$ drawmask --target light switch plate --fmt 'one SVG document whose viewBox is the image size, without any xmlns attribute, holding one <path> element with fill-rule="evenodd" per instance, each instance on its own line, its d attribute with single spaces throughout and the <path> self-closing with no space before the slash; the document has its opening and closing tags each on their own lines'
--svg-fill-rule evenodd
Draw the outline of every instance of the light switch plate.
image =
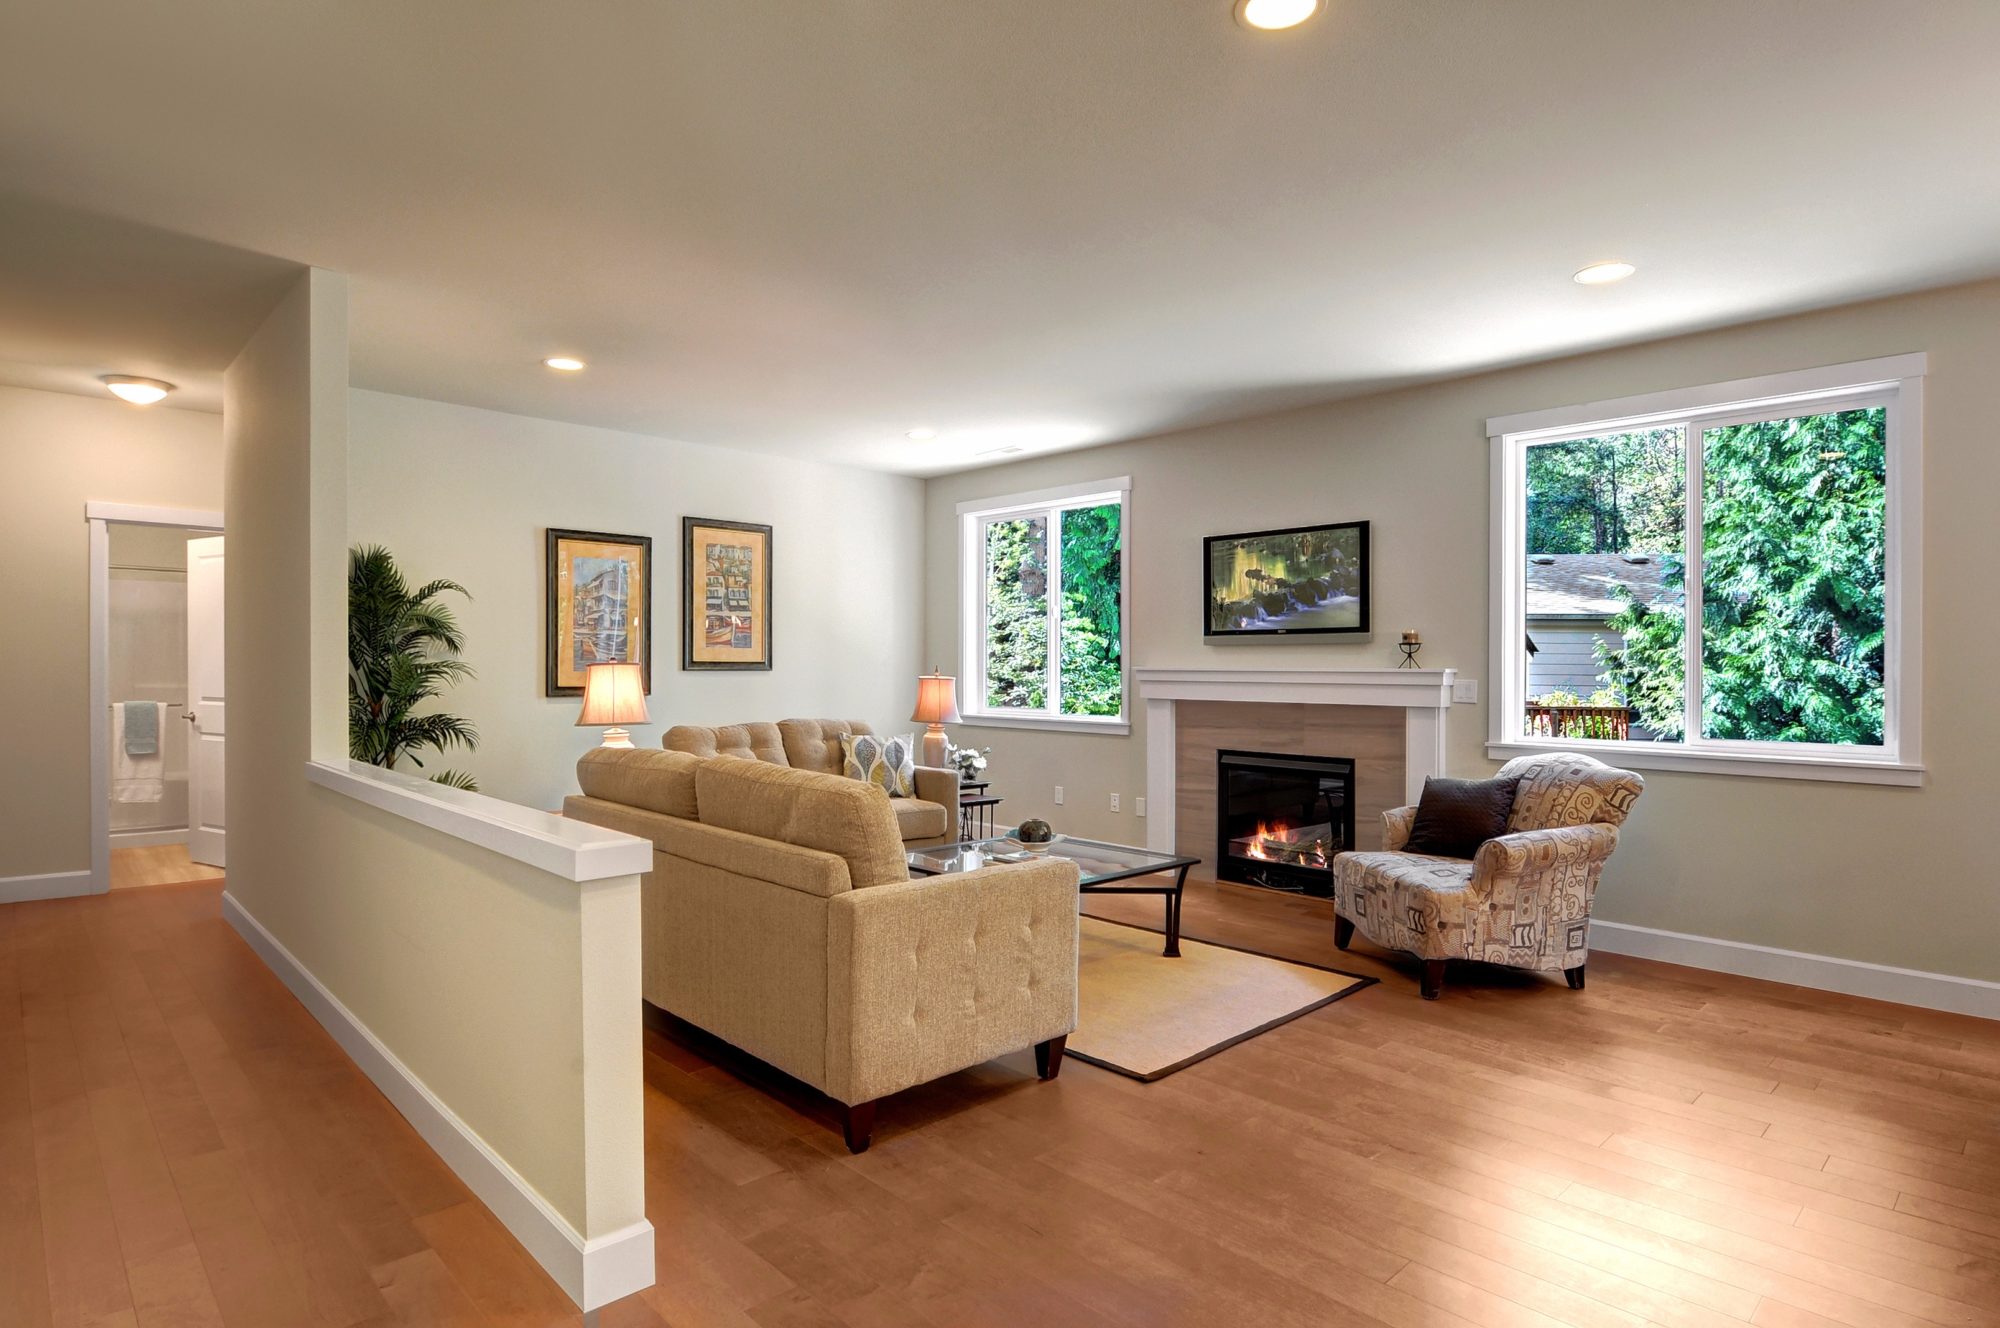
<svg viewBox="0 0 2000 1328">
<path fill-rule="evenodd" d="M 1474 704 L 1478 703 L 1479 684 L 1477 679 L 1472 680 L 1456 680 L 1453 684 L 1453 699 L 1455 703 Z"/>
</svg>

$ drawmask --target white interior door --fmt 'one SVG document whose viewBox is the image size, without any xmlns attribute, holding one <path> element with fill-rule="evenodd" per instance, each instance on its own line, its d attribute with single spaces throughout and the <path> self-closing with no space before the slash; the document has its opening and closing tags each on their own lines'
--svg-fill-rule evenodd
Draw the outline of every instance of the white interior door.
<svg viewBox="0 0 2000 1328">
<path fill-rule="evenodd" d="M 192 730 L 189 751 L 189 856 L 196 863 L 225 867 L 225 832 L 224 537 L 216 536 L 189 540 L 187 548 L 188 678 L 189 702 L 186 714 Z"/>
</svg>

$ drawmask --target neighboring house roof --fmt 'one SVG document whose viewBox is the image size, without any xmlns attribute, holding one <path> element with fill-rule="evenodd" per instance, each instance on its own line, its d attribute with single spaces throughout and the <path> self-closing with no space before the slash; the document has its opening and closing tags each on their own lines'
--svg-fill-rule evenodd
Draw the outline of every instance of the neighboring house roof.
<svg viewBox="0 0 2000 1328">
<path fill-rule="evenodd" d="M 1642 603 L 1654 606 L 1675 602 L 1663 589 L 1665 567 L 1660 554 L 1636 551 L 1626 553 L 1529 555 L 1526 568 L 1525 615 L 1529 618 L 1607 618 L 1623 610 L 1621 586 Z"/>
</svg>

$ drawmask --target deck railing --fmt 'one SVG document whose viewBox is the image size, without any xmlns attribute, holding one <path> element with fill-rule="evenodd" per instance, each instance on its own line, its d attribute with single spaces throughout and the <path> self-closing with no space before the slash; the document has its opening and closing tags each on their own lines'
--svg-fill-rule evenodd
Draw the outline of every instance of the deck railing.
<svg viewBox="0 0 2000 1328">
<path fill-rule="evenodd" d="M 1529 736 L 1563 738 L 1624 740 L 1629 738 L 1633 712 L 1629 707 L 1594 705 L 1547 705 L 1531 702 L 1526 705 L 1525 733 Z"/>
</svg>

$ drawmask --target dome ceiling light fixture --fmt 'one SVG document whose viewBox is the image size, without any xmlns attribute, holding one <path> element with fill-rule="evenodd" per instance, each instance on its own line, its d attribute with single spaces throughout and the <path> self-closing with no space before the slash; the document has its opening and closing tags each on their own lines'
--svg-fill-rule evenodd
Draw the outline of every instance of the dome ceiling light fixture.
<svg viewBox="0 0 2000 1328">
<path fill-rule="evenodd" d="M 1286 30 L 1299 26 L 1316 15 L 1322 7 L 1321 0 L 1236 0 L 1234 8 L 1235 19 L 1240 25 L 1256 31 L 1269 32 Z"/>
<path fill-rule="evenodd" d="M 1633 275 L 1637 268 L 1631 263 L 1618 260 L 1610 260 L 1590 264 L 1575 272 L 1572 279 L 1578 284 L 1589 285 L 1604 285 L 1621 281 Z"/>
<path fill-rule="evenodd" d="M 176 389 L 174 384 L 157 379 L 119 374 L 100 375 L 100 380 L 112 394 L 133 405 L 146 406 L 156 403 Z"/>
</svg>

